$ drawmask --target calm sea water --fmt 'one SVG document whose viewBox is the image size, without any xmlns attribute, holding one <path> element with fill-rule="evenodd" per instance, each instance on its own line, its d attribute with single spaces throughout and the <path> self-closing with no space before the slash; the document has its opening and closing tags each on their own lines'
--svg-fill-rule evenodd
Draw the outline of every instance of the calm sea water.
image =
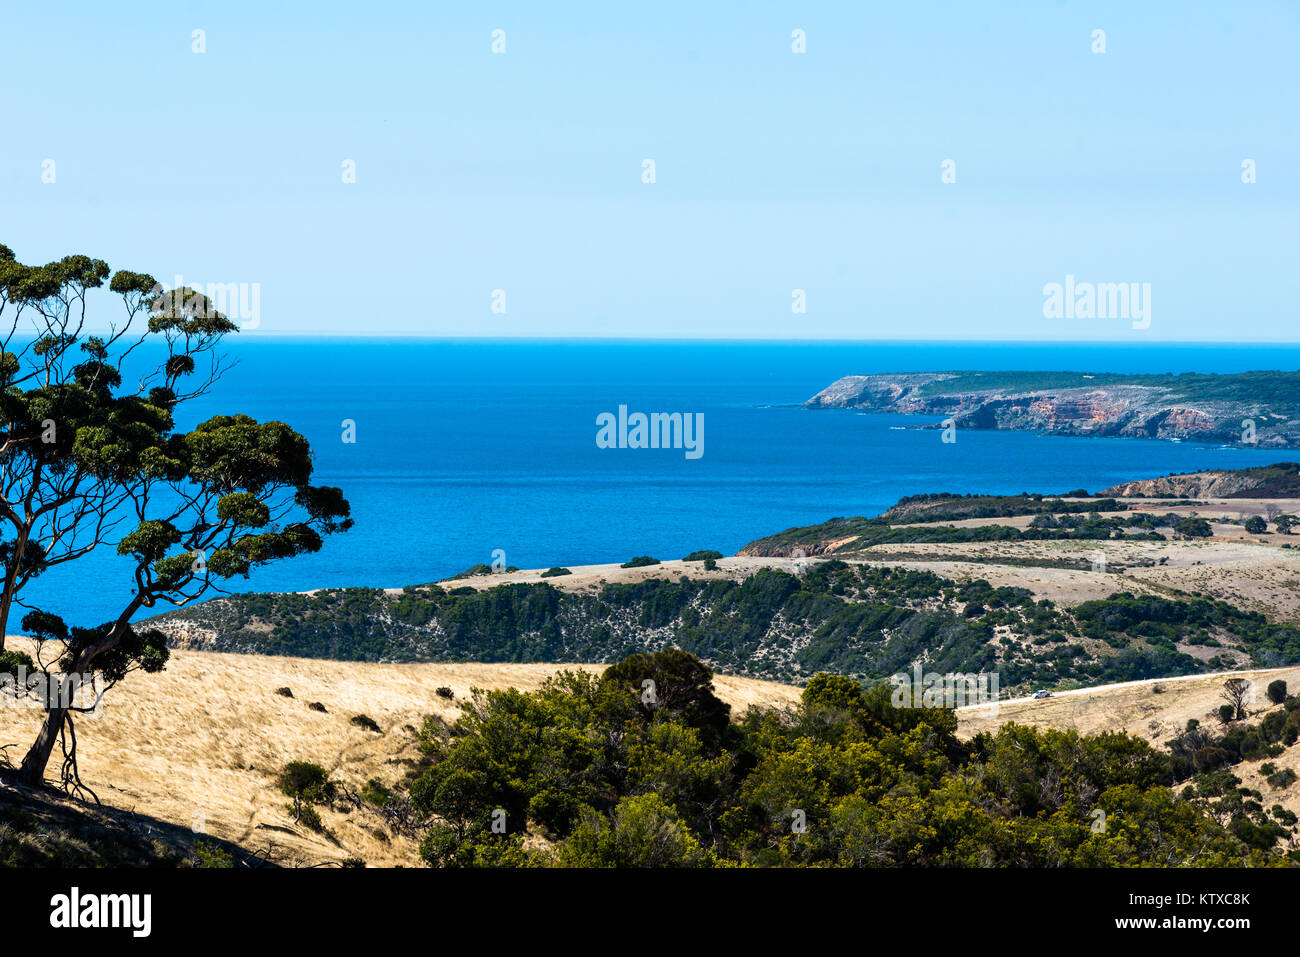
<svg viewBox="0 0 1300 957">
<path fill-rule="evenodd" d="M 1287 459 L 1287 453 L 1141 440 L 1050 437 L 1017 432 L 962 432 L 956 444 L 944 445 L 937 432 L 903 429 L 903 417 L 799 409 L 796 405 L 845 374 L 964 369 L 1076 370 L 1122 372 L 1222 372 L 1300 367 L 1300 347 L 1041 345 L 1036 344 L 632 342 L 247 339 L 227 347 L 238 363 L 211 395 L 189 408 L 184 426 L 223 411 L 284 420 L 309 437 L 316 454 L 318 483 L 342 486 L 353 507 L 355 529 L 327 541 L 324 551 L 269 567 L 230 584 L 235 591 L 300 590 L 325 586 L 397 586 L 440 579 L 504 551 L 507 564 L 530 567 L 622 561 L 639 553 L 674 559 L 701 547 L 729 553 L 761 535 L 838 516 L 879 513 L 904 495 L 930 491 L 991 492 L 1094 490 L 1125 480 L 1208 467 L 1239 467 Z M 83 625 L 115 615 L 128 593 L 127 563 L 105 550 L 48 574 L 28 589 L 26 600 Z M 632 411 L 704 413 L 704 455 L 688 461 L 681 450 L 598 449 L 596 417 L 623 404 Z M 344 419 L 356 422 L 356 443 L 342 442 Z"/>
</svg>

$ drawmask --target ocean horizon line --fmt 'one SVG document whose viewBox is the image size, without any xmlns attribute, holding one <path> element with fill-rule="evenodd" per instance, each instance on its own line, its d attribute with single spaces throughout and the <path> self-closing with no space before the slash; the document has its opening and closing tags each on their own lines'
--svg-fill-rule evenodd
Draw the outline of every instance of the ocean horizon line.
<svg viewBox="0 0 1300 957">
<path fill-rule="evenodd" d="M 903 346 L 910 345 L 1026 346 L 1039 348 L 1072 346 L 1095 347 L 1117 346 L 1129 349 L 1191 347 L 1256 349 L 1262 347 L 1300 348 L 1300 340 L 1246 340 L 1160 339 L 1135 342 L 1118 339 L 1055 339 L 915 338 L 791 338 L 743 337 L 565 336 L 522 336 L 430 335 L 398 332 L 342 333 L 275 332 L 258 328 L 255 332 L 244 331 L 244 336 L 227 340 L 226 344 L 240 344 L 264 339 L 318 342 L 337 341 L 381 342 L 386 340 L 448 343 L 509 344 L 625 344 L 646 343 L 695 345 L 710 344 L 799 345 L 822 346 L 839 344 L 852 345 L 886 344 Z"/>
</svg>

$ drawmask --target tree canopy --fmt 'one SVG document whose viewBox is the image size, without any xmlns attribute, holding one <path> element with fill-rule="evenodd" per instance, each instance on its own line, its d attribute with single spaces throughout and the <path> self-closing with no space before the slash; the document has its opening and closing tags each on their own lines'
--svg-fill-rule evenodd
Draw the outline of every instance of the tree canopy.
<svg viewBox="0 0 1300 957">
<path fill-rule="evenodd" d="M 69 624 L 49 612 L 31 608 L 22 625 L 37 641 L 36 667 L 46 674 L 116 682 L 133 670 L 163 668 L 167 652 L 159 632 L 135 632 L 130 620 L 141 609 L 190 603 L 227 578 L 246 576 L 259 565 L 321 549 L 324 536 L 350 528 L 349 506 L 340 489 L 313 485 L 310 444 L 286 424 L 237 414 L 215 416 L 187 431 L 177 430 L 176 417 L 183 404 L 210 392 L 228 366 L 218 349 L 223 337 L 238 330 L 202 293 L 183 287 L 167 291 L 148 274 L 111 270 L 105 261 L 75 254 L 41 266 L 24 265 L 7 246 L 0 246 L 0 555 L 4 581 L 0 594 L 0 653 L 10 617 L 28 583 L 52 567 L 78 560 L 101 546 L 115 549 L 132 592 L 110 622 Z M 53 707 L 18 773 L 27 784 L 40 784 L 54 742 L 70 732 L 75 707 Z M 91 322 L 87 311 L 105 287 L 122 301 L 123 313 Z M 64 766 L 64 783 L 75 783 L 75 756 Z M 128 383 L 128 369 L 140 374 Z"/>
</svg>

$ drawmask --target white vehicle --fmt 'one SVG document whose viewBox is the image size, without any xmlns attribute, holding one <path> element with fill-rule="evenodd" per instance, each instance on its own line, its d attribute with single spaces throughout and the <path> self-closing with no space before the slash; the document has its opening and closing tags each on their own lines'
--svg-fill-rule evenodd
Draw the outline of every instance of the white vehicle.
<svg viewBox="0 0 1300 957">
<path fill-rule="evenodd" d="M 1048 698 L 1052 696 L 1051 692 L 1046 690 L 1038 690 L 1032 695 L 1033 699 L 1039 699 Z"/>
</svg>

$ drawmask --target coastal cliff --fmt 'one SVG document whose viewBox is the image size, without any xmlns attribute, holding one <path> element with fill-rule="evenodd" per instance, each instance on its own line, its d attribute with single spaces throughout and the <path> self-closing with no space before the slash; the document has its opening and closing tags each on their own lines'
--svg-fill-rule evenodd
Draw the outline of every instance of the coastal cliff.
<svg viewBox="0 0 1300 957">
<path fill-rule="evenodd" d="M 1260 447 L 1300 448 L 1300 372 L 1256 372 L 1233 375 L 1127 376 L 1104 374 L 1016 372 L 1006 373 L 939 372 L 845 376 L 810 398 L 803 406 L 812 409 L 843 408 L 883 413 L 937 416 L 953 420 L 957 428 L 1026 430 L 1057 434 L 1188 440 Z"/>
<path fill-rule="evenodd" d="M 1282 462 L 1274 465 L 1236 470 L 1213 470 L 1176 474 L 1163 477 L 1138 480 L 1114 486 L 1096 494 L 1102 496 L 1162 498 L 1210 498 L 1241 499 L 1300 498 L 1300 463 Z"/>
</svg>

